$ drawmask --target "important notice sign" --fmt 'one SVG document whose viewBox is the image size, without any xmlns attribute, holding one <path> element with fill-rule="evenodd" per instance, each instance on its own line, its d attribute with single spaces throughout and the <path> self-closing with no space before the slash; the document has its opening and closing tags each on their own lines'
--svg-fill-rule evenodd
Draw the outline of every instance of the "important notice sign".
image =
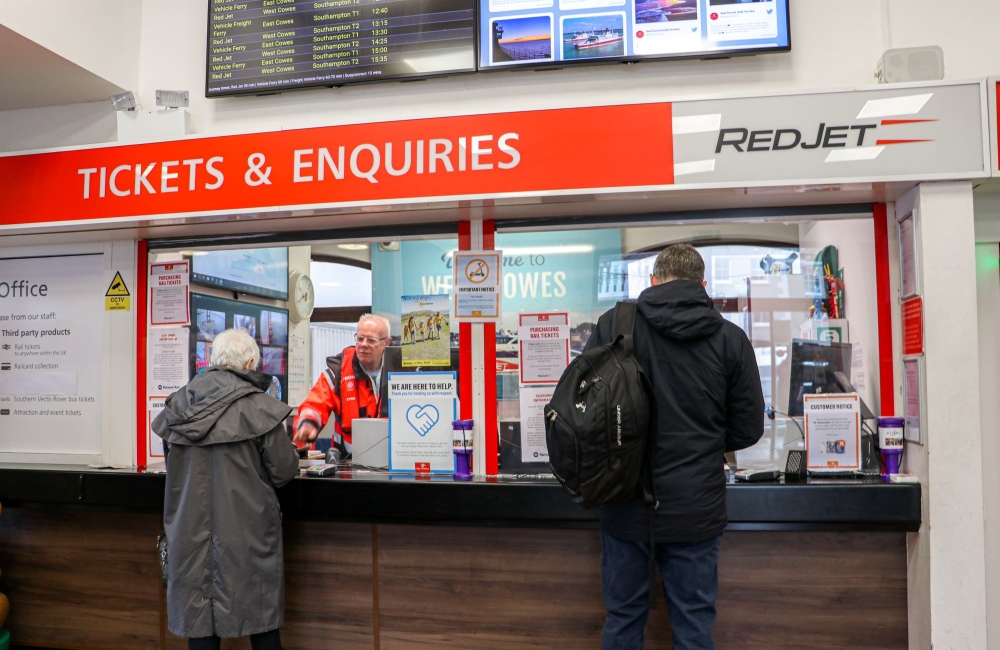
<svg viewBox="0 0 1000 650">
<path fill-rule="evenodd" d="M 503 256 L 502 251 L 458 251 L 454 253 L 453 299 L 454 303 L 453 314 L 456 319 L 468 322 L 497 322 L 501 319 L 502 280 L 501 263 Z"/>
</svg>

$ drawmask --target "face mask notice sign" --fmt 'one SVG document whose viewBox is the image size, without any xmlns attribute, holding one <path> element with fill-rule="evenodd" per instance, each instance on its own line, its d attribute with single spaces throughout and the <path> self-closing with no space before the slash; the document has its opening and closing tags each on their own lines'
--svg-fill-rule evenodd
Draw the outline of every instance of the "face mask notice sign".
<svg viewBox="0 0 1000 650">
<path fill-rule="evenodd" d="M 860 441 L 861 422 L 860 417 L 860 400 L 858 394 L 831 394 L 812 394 L 803 396 L 803 408 L 805 420 L 805 434 L 807 469 L 811 472 L 837 472 L 861 470 Z"/>
<path fill-rule="evenodd" d="M 499 322 L 501 318 L 501 301 L 502 297 L 501 270 L 502 251 L 455 251 L 454 256 L 453 294 L 454 306 L 453 312 L 456 319 L 467 322 Z"/>
</svg>

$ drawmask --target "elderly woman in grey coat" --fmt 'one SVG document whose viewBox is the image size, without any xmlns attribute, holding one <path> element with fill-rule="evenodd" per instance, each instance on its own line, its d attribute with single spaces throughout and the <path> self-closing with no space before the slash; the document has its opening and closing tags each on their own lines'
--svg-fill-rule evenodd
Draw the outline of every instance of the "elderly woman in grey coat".
<svg viewBox="0 0 1000 650">
<path fill-rule="evenodd" d="M 266 394 L 272 378 L 256 370 L 261 357 L 258 346 L 245 330 L 226 330 L 214 338 L 210 367 L 168 398 L 164 411 L 152 422 L 153 431 L 164 440 L 167 460 L 164 524 L 168 550 L 167 612 L 170 633 L 189 638 L 189 650 L 219 649 L 221 638 L 250 636 L 253 650 L 279 650 L 284 603 L 281 516 L 275 489 L 289 482 L 298 472 L 298 456 L 282 424 L 290 412 L 290 407 Z"/>
</svg>

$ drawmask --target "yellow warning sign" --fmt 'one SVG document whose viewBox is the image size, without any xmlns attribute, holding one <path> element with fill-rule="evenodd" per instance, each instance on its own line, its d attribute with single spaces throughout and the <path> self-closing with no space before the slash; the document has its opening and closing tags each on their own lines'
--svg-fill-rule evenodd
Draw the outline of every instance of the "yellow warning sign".
<svg viewBox="0 0 1000 650">
<path fill-rule="evenodd" d="M 105 296 L 105 305 L 106 311 L 130 311 L 130 294 L 124 280 L 119 272 L 116 271 L 114 278 L 109 286 Z"/>
</svg>

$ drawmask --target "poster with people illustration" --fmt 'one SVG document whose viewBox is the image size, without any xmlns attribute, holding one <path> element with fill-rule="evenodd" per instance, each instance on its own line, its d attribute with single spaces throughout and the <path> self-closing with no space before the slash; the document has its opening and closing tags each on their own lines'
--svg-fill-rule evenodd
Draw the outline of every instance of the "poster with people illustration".
<svg viewBox="0 0 1000 650">
<path fill-rule="evenodd" d="M 401 321 L 402 329 L 400 338 L 402 349 L 402 367 L 446 367 L 450 365 L 450 303 L 448 295 L 411 295 L 401 297 Z"/>
</svg>

